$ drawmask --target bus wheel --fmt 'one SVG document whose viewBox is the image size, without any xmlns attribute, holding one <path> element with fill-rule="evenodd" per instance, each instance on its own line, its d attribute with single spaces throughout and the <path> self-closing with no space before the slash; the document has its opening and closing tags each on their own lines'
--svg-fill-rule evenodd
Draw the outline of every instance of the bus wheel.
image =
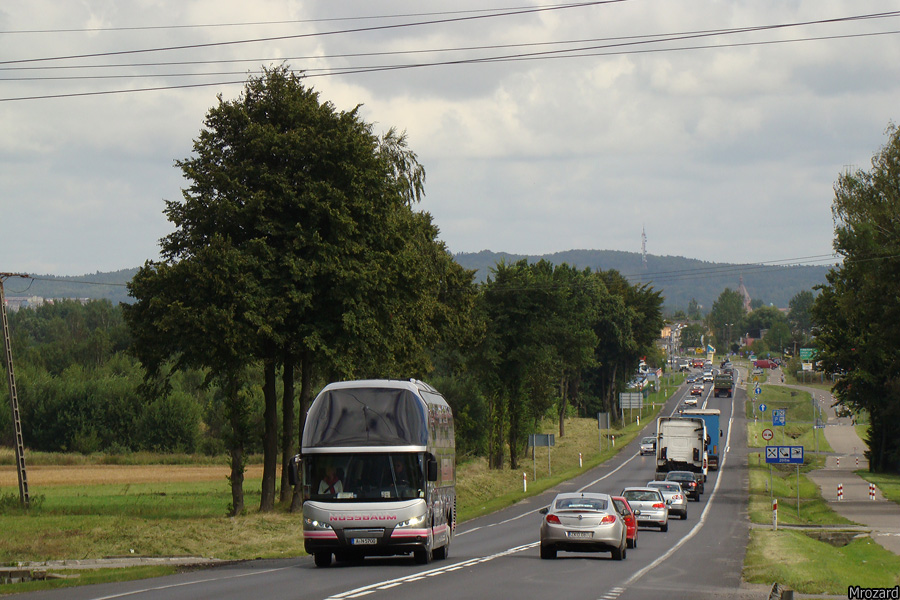
<svg viewBox="0 0 900 600">
<path fill-rule="evenodd" d="M 436 560 L 443 560 L 447 558 L 449 554 L 450 543 L 450 539 L 448 535 L 446 544 L 438 548 L 435 548 L 433 552 L 433 558 Z"/>
<path fill-rule="evenodd" d="M 330 552 L 319 551 L 314 553 L 314 562 L 317 567 L 326 567 L 330 566 L 332 559 L 332 553 Z"/>
<path fill-rule="evenodd" d="M 431 548 L 424 548 L 422 549 L 418 549 L 414 551 L 414 559 L 417 564 L 429 564 L 433 558 L 433 554 Z"/>
</svg>

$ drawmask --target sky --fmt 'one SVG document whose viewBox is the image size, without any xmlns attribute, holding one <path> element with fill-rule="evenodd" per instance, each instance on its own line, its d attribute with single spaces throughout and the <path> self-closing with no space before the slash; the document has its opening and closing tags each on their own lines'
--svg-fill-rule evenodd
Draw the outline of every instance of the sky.
<svg viewBox="0 0 900 600">
<path fill-rule="evenodd" d="M 208 109 L 239 96 L 245 81 L 266 66 L 285 64 L 306 76 L 305 83 L 341 111 L 361 105 L 360 114 L 380 134 L 392 127 L 404 132 L 426 173 L 426 196 L 418 207 L 430 213 L 451 253 L 489 251 L 536 255 L 579 249 L 641 252 L 644 232 L 647 254 L 743 264 L 820 264 L 833 261 L 833 186 L 843 171 L 871 168 L 871 159 L 887 141 L 886 128 L 900 117 L 900 2 L 879 0 L 619 0 L 565 4 L 504 0 L 295 1 L 291 0 L 3 0 L 0 17 L 0 272 L 77 275 L 131 268 L 159 258 L 159 240 L 174 230 L 163 212 L 166 200 L 179 200 L 188 184 L 174 162 L 189 157 Z"/>
</svg>

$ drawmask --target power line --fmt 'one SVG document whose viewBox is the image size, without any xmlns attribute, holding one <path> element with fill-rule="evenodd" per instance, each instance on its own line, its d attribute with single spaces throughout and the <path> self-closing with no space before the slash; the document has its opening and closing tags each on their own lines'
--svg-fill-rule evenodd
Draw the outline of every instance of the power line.
<svg viewBox="0 0 900 600">
<path fill-rule="evenodd" d="M 634 42 L 539 52 L 512 54 L 501 56 L 469 58 L 436 62 L 321 69 L 293 70 L 306 78 L 368 73 L 415 68 L 524 60 L 540 60 L 552 58 L 579 58 L 595 56 L 616 56 L 636 54 L 765 45 L 878 36 L 899 34 L 898 30 L 893 31 L 798 38 L 790 39 L 703 45 L 606 52 L 588 52 L 584 51 L 667 41 L 680 41 L 697 37 L 707 37 L 713 35 L 726 35 L 803 25 L 900 16 L 900 11 L 817 21 L 810 21 L 797 24 L 784 24 L 735 29 L 672 35 L 672 37 L 661 37 L 657 34 L 655 38 Z M 246 80 L 235 80 L 177 85 L 164 85 L 142 88 L 36 95 L 4 98 L 0 98 L 0 102 L 7 101 L 46 99 L 117 94 L 244 84 Z M 170 75 L 160 74 L 143 76 L 164 78 Z M 174 74 L 170 76 L 186 76 L 182 74 Z M 194 76 L 210 75 L 201 73 Z M 546 42 L 551 43 L 570 43 L 566 42 Z"/>
<path fill-rule="evenodd" d="M 277 25 L 294 25 L 298 24 L 332 22 L 378 20 L 401 18 L 415 18 L 445 15 L 470 14 L 493 12 L 500 10 L 505 11 L 523 10 L 527 9 L 565 7 L 572 6 L 572 2 L 563 4 L 541 5 L 461 10 L 457 11 L 442 11 L 344 17 L 331 17 L 327 18 L 269 21 L 172 25 L 119 27 L 102 27 L 34 30 L 0 30 L 0 35 L 9 34 L 39 34 L 84 33 L 165 30 L 214 28 Z"/>
<path fill-rule="evenodd" d="M 139 54 L 208 48 L 276 41 L 290 40 L 379 31 L 452 23 L 545 12 L 625 2 L 631 0 L 594 0 L 596 1 L 522 9 L 463 17 L 457 17 L 398 24 L 356 28 L 330 31 L 225 41 L 139 49 L 36 58 L 0 61 L 0 65 L 41 62 Z"/>
</svg>

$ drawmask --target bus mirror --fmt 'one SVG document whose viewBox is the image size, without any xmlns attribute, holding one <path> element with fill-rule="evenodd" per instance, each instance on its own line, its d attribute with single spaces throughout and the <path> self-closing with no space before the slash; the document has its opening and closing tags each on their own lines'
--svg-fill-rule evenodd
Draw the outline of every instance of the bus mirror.
<svg viewBox="0 0 900 600">
<path fill-rule="evenodd" d="M 300 455 L 295 455 L 289 460 L 288 467 L 288 481 L 291 486 L 296 486 L 299 482 L 299 471 Z"/>
<path fill-rule="evenodd" d="M 427 460 L 427 480 L 431 482 L 437 481 L 438 477 L 438 469 L 437 460 L 433 456 L 429 456 Z"/>
</svg>

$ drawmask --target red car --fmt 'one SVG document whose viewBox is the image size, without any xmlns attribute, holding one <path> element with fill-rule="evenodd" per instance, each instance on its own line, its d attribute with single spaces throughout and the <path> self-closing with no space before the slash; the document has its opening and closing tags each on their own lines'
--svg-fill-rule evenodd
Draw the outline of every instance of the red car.
<svg viewBox="0 0 900 600">
<path fill-rule="evenodd" d="M 610 496 L 617 510 L 621 514 L 626 526 L 626 543 L 628 548 L 636 548 L 638 539 L 638 529 L 637 516 L 628 502 L 624 497 L 618 496 Z"/>
</svg>

